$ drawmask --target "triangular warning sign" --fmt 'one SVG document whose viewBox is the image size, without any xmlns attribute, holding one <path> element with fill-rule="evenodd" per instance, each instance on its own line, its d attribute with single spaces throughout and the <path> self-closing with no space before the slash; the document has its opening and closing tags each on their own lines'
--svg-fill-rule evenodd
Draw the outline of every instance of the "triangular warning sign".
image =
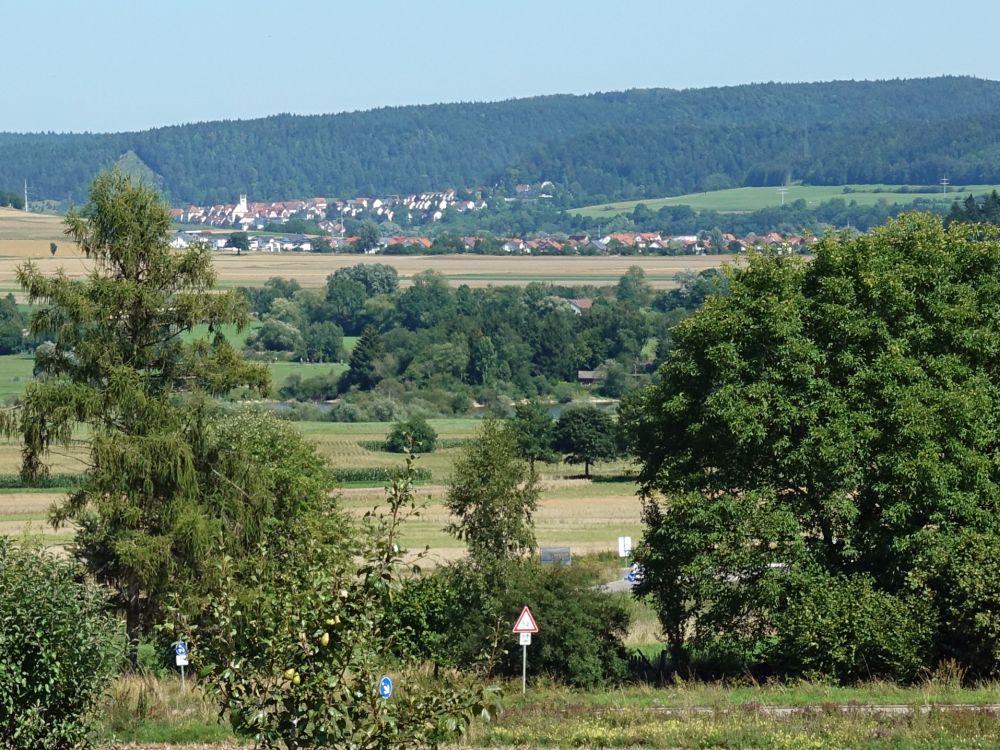
<svg viewBox="0 0 1000 750">
<path fill-rule="evenodd" d="M 512 630 L 513 633 L 537 633 L 539 629 L 529 608 L 526 605 L 518 618 Z"/>
</svg>

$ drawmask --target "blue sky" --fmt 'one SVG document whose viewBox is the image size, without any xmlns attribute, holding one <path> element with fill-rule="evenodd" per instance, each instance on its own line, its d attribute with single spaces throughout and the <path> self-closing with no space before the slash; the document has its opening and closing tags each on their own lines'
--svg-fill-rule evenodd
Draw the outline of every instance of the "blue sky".
<svg viewBox="0 0 1000 750">
<path fill-rule="evenodd" d="M 443 101 L 493 100 L 553 93 L 577 93 L 651 87 L 687 88 L 756 82 L 916 77 L 955 73 L 1000 80 L 1000 56 L 995 53 L 995 36 L 1000 25 L 1000 1 L 972 0 L 950 3 L 939 0 L 700 0 L 530 0 L 341 0 L 286 2 L 242 0 L 8 0 L 0 32 L 5 63 L 0 131 L 123 131 L 196 121 L 258 117 L 281 112 L 324 113 Z"/>
</svg>

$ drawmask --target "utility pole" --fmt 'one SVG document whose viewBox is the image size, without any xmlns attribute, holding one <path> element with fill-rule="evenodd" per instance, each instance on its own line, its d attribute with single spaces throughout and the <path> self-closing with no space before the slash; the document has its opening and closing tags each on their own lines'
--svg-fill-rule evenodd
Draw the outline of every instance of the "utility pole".
<svg viewBox="0 0 1000 750">
<path fill-rule="evenodd" d="M 946 175 L 941 178 L 940 183 L 942 187 L 942 194 L 946 194 L 947 191 L 947 187 L 949 183 L 949 179 L 947 175 Z"/>
<path fill-rule="evenodd" d="M 26 178 L 24 181 L 24 211 L 29 213 L 28 196 L 28 186 Z"/>
<path fill-rule="evenodd" d="M 788 191 L 788 187 L 781 187 L 776 190 L 780 194 L 781 200 L 781 204 L 783 207 L 785 200 L 785 195 Z"/>
</svg>

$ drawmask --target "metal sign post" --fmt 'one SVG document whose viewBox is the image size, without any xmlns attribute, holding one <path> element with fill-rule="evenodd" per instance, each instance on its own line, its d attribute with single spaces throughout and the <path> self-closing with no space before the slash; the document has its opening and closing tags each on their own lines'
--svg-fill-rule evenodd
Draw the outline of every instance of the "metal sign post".
<svg viewBox="0 0 1000 750">
<path fill-rule="evenodd" d="M 531 644 L 531 637 L 533 633 L 537 633 L 539 629 L 529 608 L 525 605 L 511 632 L 519 634 L 519 642 L 523 649 L 522 664 L 522 695 L 526 694 L 527 651 L 527 647 Z"/>
<path fill-rule="evenodd" d="M 182 685 L 182 689 L 186 689 L 185 666 L 188 665 L 188 647 L 187 643 L 183 641 L 180 641 L 175 644 L 175 657 L 176 665 L 180 667 Z"/>
</svg>

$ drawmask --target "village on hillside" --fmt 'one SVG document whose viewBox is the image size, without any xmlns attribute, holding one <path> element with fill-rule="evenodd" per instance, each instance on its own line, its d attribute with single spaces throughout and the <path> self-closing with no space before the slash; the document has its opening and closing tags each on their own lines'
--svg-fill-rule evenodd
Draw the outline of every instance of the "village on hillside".
<svg viewBox="0 0 1000 750">
<path fill-rule="evenodd" d="M 670 235 L 653 232 L 612 232 L 599 237 L 586 234 L 488 238 L 476 235 L 432 239 L 423 235 L 391 234 L 360 248 L 357 235 L 347 234 L 347 220 L 371 219 L 378 222 L 397 222 L 405 216 L 406 224 L 424 224 L 439 221 L 447 210 L 478 211 L 488 207 L 483 197 L 470 197 L 471 191 L 448 190 L 403 196 L 367 197 L 339 200 L 318 197 L 305 200 L 249 202 L 243 194 L 236 203 L 170 209 L 174 223 L 194 226 L 175 231 L 171 245 L 181 249 L 195 242 L 204 242 L 214 249 L 241 252 L 363 252 L 369 254 L 473 253 L 523 255 L 578 255 L 623 254 L 691 255 L 737 253 L 750 249 L 775 248 L 801 253 L 811 240 L 799 235 L 785 235 L 775 232 L 738 237 L 730 233 Z M 514 197 L 503 200 L 537 200 L 551 197 L 544 192 L 547 182 L 536 186 L 517 184 Z M 316 232 L 275 232 L 276 228 L 305 222 L 315 226 Z M 245 241 L 233 242 L 233 233 L 245 233 Z"/>
</svg>

